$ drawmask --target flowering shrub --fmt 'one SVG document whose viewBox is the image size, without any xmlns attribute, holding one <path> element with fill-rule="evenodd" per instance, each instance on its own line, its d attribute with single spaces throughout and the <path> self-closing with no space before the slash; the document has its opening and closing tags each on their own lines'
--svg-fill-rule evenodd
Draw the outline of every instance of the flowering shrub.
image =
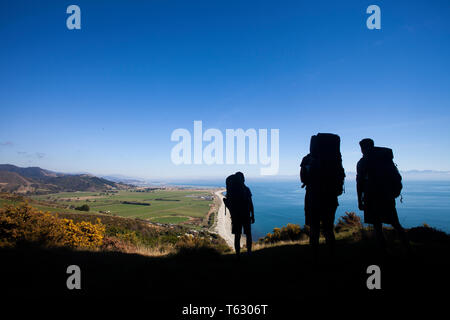
<svg viewBox="0 0 450 320">
<path fill-rule="evenodd" d="M 105 231 L 105 226 L 98 220 L 96 224 L 84 221 L 76 223 L 69 219 L 61 219 L 55 215 L 37 210 L 25 202 L 16 206 L 12 205 L 8 205 L 0 209 L 0 247 L 12 247 L 26 243 L 49 247 L 61 246 L 75 248 L 95 248 L 101 245 Z"/>
<path fill-rule="evenodd" d="M 304 230 L 302 230 L 300 226 L 296 224 L 291 224 L 289 223 L 281 228 L 274 228 L 273 233 L 269 233 L 263 238 L 259 241 L 266 243 L 273 243 L 281 241 L 291 241 L 300 240 L 306 238 L 307 236 Z"/>
<path fill-rule="evenodd" d="M 335 228 L 336 232 L 349 231 L 347 230 L 357 229 L 361 229 L 362 227 L 361 218 L 353 212 L 345 212 L 345 216 L 343 216 L 339 218 Z"/>
<path fill-rule="evenodd" d="M 61 219 L 62 229 L 62 237 L 60 245 L 68 247 L 77 248 L 95 248 L 101 245 L 104 236 L 105 230 L 105 226 L 98 220 L 96 224 L 93 224 L 89 222 L 83 221 L 76 223 L 69 219 Z"/>
<path fill-rule="evenodd" d="M 203 237 L 190 235 L 184 235 L 180 237 L 175 245 L 175 250 L 179 253 L 189 254 L 196 252 L 203 252 L 222 253 L 230 251 L 227 245 L 223 243 L 216 241 L 207 237 Z"/>
</svg>

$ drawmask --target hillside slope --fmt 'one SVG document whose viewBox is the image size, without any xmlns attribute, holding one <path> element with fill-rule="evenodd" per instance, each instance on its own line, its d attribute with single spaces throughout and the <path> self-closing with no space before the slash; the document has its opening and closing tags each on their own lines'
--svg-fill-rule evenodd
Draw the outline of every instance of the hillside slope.
<svg viewBox="0 0 450 320">
<path fill-rule="evenodd" d="M 23 168 L 8 164 L 0 164 L 0 192 L 29 193 L 37 193 L 42 194 L 54 192 L 91 191 L 96 192 L 111 189 L 123 189 L 128 186 L 118 183 L 86 174 L 67 174 L 54 172 L 37 167 L 33 167 Z"/>
<path fill-rule="evenodd" d="M 412 255 L 406 256 L 397 246 L 391 258 L 382 260 L 374 252 L 375 248 L 362 243 L 350 244 L 342 242 L 338 246 L 337 256 L 332 261 L 323 256 L 319 265 L 312 264 L 309 258 L 309 248 L 305 245 L 286 245 L 258 250 L 250 257 L 244 257 L 238 262 L 232 254 L 219 255 L 212 252 L 193 252 L 165 257 L 148 257 L 112 252 L 87 252 L 63 250 L 28 249 L 0 250 L 0 256 L 4 262 L 0 266 L 2 289 L 11 296 L 55 296 L 68 298 L 79 297 L 90 299 L 97 297 L 130 297 L 143 298 L 154 303 L 154 307 L 168 305 L 171 312 L 179 313 L 181 306 L 191 303 L 204 305 L 211 303 L 231 304 L 238 303 L 269 304 L 271 312 L 303 313 L 307 307 L 306 301 L 342 303 L 343 312 L 349 311 L 362 302 L 374 308 L 375 301 L 379 300 L 379 307 L 402 302 L 421 301 L 424 308 L 424 299 L 435 302 L 446 297 L 440 294 L 439 288 L 446 288 L 449 284 L 448 270 L 450 266 L 447 245 L 426 245 L 416 246 Z M 82 290 L 67 290 L 65 286 L 67 275 L 65 269 L 74 263 L 82 269 Z M 375 264 L 381 268 L 382 290 L 368 290 L 366 283 L 368 276 L 367 267 Z M 407 307 L 402 304 L 400 312 Z"/>
<path fill-rule="evenodd" d="M 45 247 L 43 242 L 30 235 L 42 234 L 47 238 L 47 233 L 41 233 L 44 223 L 36 223 L 34 230 L 28 223 L 29 217 L 24 210 L 17 211 L 7 209 L 0 222 L 3 239 L 4 246 L 0 250 L 0 281 L 3 295 L 14 299 L 18 296 L 33 299 L 37 297 L 48 300 L 48 296 L 71 299 L 81 297 L 94 302 L 99 298 L 113 299 L 129 297 L 133 300 L 140 298 L 154 302 L 153 307 L 166 308 L 161 310 L 170 319 L 180 315 L 181 306 L 191 303 L 203 305 L 208 304 L 253 304 L 268 304 L 271 312 L 303 313 L 306 308 L 310 308 L 310 301 L 321 303 L 339 302 L 342 312 L 352 312 L 356 305 L 378 309 L 385 308 L 387 302 L 402 312 L 416 301 L 421 308 L 425 308 L 424 302 L 431 302 L 432 311 L 436 309 L 437 301 L 446 299 L 447 295 L 441 291 L 450 285 L 448 273 L 450 262 L 448 254 L 450 245 L 450 235 L 430 227 L 424 226 L 406 229 L 413 248 L 408 252 L 402 247 L 393 229 L 384 230 L 389 249 L 389 255 L 380 255 L 372 229 L 355 227 L 350 223 L 338 223 L 336 251 L 333 257 L 329 256 L 325 247 L 320 245 L 319 263 L 312 263 L 310 247 L 304 241 L 256 244 L 252 256 L 243 255 L 239 261 L 227 250 L 222 250 L 224 240 L 211 238 L 213 234 L 192 232 L 181 226 L 163 226 L 151 224 L 143 220 L 84 213 L 60 213 L 61 218 L 94 223 L 98 217 L 106 227 L 104 243 L 90 251 L 81 251 L 87 249 L 64 247 Z M 67 266 L 76 265 L 81 268 L 82 290 L 67 290 Z M 381 290 L 369 290 L 367 286 L 368 266 L 377 265 L 381 271 Z M 135 253 L 150 253 L 139 250 L 128 250 L 133 243 L 137 248 L 153 248 L 152 254 L 144 255 Z M 170 243 L 174 244 L 166 255 L 160 249 Z M 32 215 L 44 214 L 29 210 Z"/>
</svg>

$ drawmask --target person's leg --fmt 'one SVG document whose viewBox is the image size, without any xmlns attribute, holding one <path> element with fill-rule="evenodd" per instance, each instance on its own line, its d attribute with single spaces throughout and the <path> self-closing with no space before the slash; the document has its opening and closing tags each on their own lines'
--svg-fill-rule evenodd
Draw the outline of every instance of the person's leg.
<svg viewBox="0 0 450 320">
<path fill-rule="evenodd" d="M 381 250 L 385 251 L 386 249 L 386 242 L 383 233 L 382 227 L 382 223 L 381 222 L 377 222 L 373 224 L 374 229 L 376 238 L 379 246 L 381 249 Z"/>
<path fill-rule="evenodd" d="M 320 222 L 318 223 L 311 223 L 310 230 L 310 245 L 314 247 L 317 247 L 319 243 L 320 231 Z"/>
<path fill-rule="evenodd" d="M 312 257 L 314 261 L 316 261 L 318 257 L 319 238 L 320 236 L 320 220 L 313 217 L 312 216 L 310 227 L 310 247 L 312 251 Z"/>
<path fill-rule="evenodd" d="M 305 224 L 309 226 L 309 239 L 310 247 L 313 253 L 313 257 L 317 256 L 317 252 L 318 248 L 320 232 L 320 219 L 316 218 L 318 213 L 316 207 L 318 202 L 314 200 L 315 193 L 313 193 L 307 188 L 305 196 Z"/>
<path fill-rule="evenodd" d="M 326 208 L 325 217 L 323 224 L 324 230 L 324 234 L 329 252 L 332 257 L 334 255 L 335 245 L 334 223 L 335 218 L 335 214 L 337 207 L 337 205 L 332 204 Z"/>
<path fill-rule="evenodd" d="M 324 233 L 326 241 L 327 246 L 329 250 L 330 255 L 332 256 L 334 255 L 335 245 L 335 238 L 333 220 L 332 222 L 330 218 L 328 221 L 324 222 Z"/>
<path fill-rule="evenodd" d="M 246 234 L 246 238 L 247 252 L 249 254 L 251 254 L 252 250 L 252 237 L 250 229 Z"/>
<path fill-rule="evenodd" d="M 410 246 L 408 238 L 405 230 L 401 225 L 398 219 L 399 218 L 395 219 L 394 220 L 392 224 L 393 227 L 399 235 L 401 240 L 404 247 L 409 250 L 410 248 Z"/>
<path fill-rule="evenodd" d="M 240 253 L 240 243 L 241 235 L 240 233 L 236 233 L 235 236 L 235 240 L 234 242 L 236 255 L 239 257 Z"/>
<path fill-rule="evenodd" d="M 243 224 L 243 229 L 246 236 L 246 240 L 247 254 L 250 255 L 252 251 L 252 242 L 251 225 L 250 220 Z"/>
</svg>

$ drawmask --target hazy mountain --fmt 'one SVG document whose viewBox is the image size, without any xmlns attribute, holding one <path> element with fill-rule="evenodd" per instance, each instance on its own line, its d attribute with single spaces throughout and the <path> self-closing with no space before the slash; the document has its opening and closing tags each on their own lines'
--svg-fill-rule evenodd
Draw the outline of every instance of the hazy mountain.
<svg viewBox="0 0 450 320">
<path fill-rule="evenodd" d="M 153 180 L 136 177 L 129 177 L 121 175 L 109 175 L 101 177 L 116 182 L 135 185 L 136 186 L 149 186 L 172 185 L 185 185 L 194 183 L 198 185 L 205 183 L 205 185 L 209 185 L 213 182 L 220 186 L 225 183 L 225 176 L 219 177 L 220 176 L 208 177 L 191 177 L 169 178 L 162 180 Z M 410 170 L 408 171 L 400 171 L 401 175 L 404 180 L 439 180 L 446 181 L 450 180 L 450 171 L 424 170 Z M 299 174 L 293 175 L 260 176 L 248 176 L 246 177 L 248 181 L 264 181 L 299 181 Z M 356 172 L 352 171 L 346 171 L 346 181 L 354 181 L 356 178 Z"/>
<path fill-rule="evenodd" d="M 443 181 L 450 180 L 450 171 L 425 170 L 410 170 L 406 171 L 399 171 L 402 176 L 403 180 L 441 180 Z M 346 172 L 346 179 L 351 180 L 352 180 L 356 178 L 356 172 Z"/>
<path fill-rule="evenodd" d="M 70 174 L 58 173 L 37 167 L 33 167 L 23 168 L 8 164 L 0 164 L 0 191 L 23 193 L 43 193 L 67 191 L 67 192 L 78 191 L 100 191 L 116 189 L 122 189 L 127 187 L 126 185 L 87 174 Z"/>
<path fill-rule="evenodd" d="M 166 182 L 159 180 L 148 179 L 136 177 L 131 177 L 123 175 L 117 174 L 110 174 L 112 175 L 108 175 L 102 176 L 102 178 L 119 183 L 137 186 L 147 187 L 152 186 L 159 186 L 167 184 Z"/>
<path fill-rule="evenodd" d="M 137 185 L 137 186 L 144 185 L 148 184 L 148 181 L 144 179 L 140 178 L 131 177 L 120 175 L 105 175 L 107 176 L 102 176 L 102 178 L 118 183 L 122 183 L 126 184 Z"/>
<path fill-rule="evenodd" d="M 425 170 L 412 170 L 408 171 L 404 171 L 402 172 L 401 173 L 404 179 L 417 180 L 450 180 L 450 171 L 445 171 Z"/>
</svg>

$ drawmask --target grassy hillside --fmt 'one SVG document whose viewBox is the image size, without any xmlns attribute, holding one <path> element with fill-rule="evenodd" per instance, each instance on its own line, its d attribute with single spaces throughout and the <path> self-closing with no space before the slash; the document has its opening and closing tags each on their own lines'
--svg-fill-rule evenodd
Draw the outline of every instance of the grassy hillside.
<svg viewBox="0 0 450 320">
<path fill-rule="evenodd" d="M 98 191 L 114 189 L 124 189 L 128 186 L 86 174 L 66 174 L 54 172 L 37 167 L 33 167 L 23 168 L 8 164 L 0 164 L 0 191 L 7 192 L 12 192 L 22 194 L 44 194 L 53 192 L 68 191 Z"/>
<path fill-rule="evenodd" d="M 154 256 L 174 253 L 186 247 L 206 247 L 223 252 L 230 250 L 222 238 L 206 229 L 194 229 L 188 225 L 160 224 L 154 224 L 147 220 L 78 211 L 72 212 L 60 210 L 56 213 L 39 211 L 34 203 L 20 202 L 16 195 L 3 196 L 3 205 L 0 209 L 0 247 L 9 247 L 36 246 L 49 248 L 58 247 L 68 247 L 72 249 L 93 249 L 103 251 L 117 251 L 127 253 L 137 253 Z"/>
</svg>

